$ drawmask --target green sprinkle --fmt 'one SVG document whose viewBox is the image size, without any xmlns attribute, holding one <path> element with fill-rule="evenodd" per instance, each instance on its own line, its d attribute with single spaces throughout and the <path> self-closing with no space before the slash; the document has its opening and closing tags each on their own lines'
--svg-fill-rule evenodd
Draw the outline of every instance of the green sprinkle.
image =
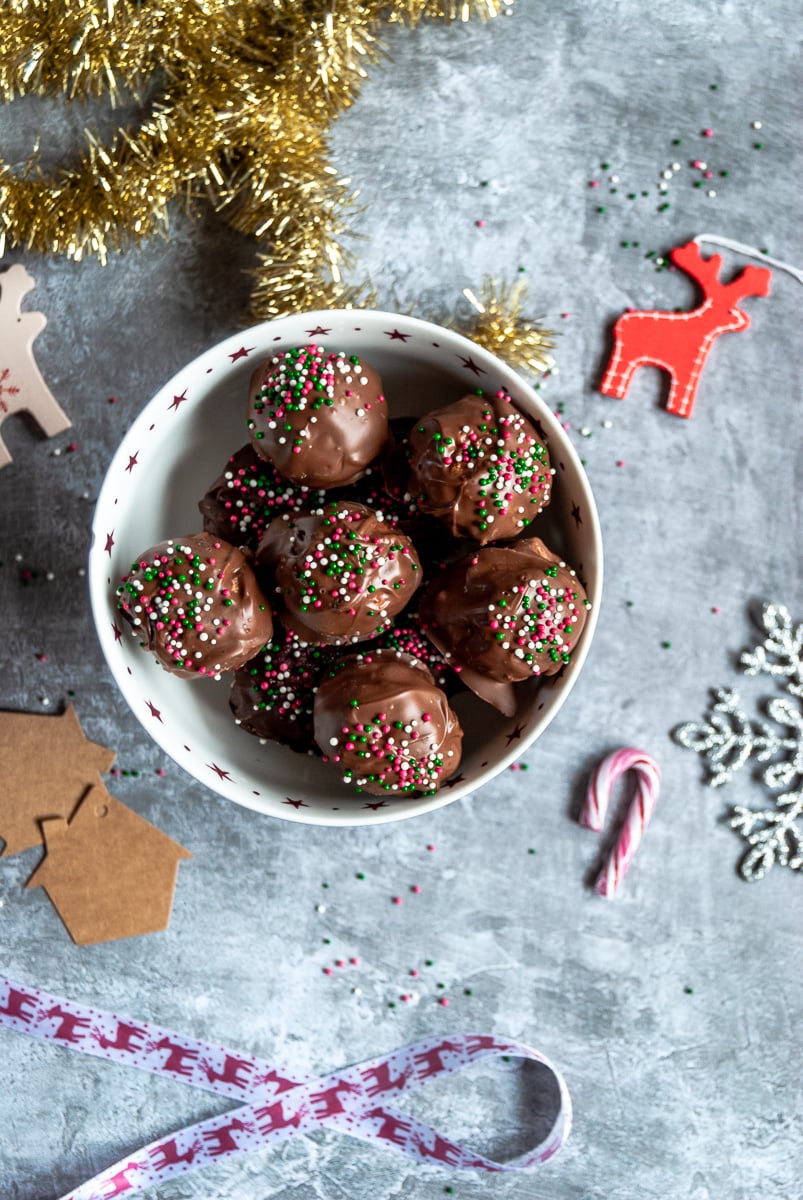
<svg viewBox="0 0 803 1200">
<path fill-rule="evenodd" d="M 672 644 L 670 641 L 664 641 L 660 644 L 663 648 L 667 649 L 671 648 Z"/>
<path fill-rule="evenodd" d="M 690 986 L 685 986 L 684 989 L 684 993 L 688 995 L 690 995 L 694 994 L 694 989 Z"/>
</svg>

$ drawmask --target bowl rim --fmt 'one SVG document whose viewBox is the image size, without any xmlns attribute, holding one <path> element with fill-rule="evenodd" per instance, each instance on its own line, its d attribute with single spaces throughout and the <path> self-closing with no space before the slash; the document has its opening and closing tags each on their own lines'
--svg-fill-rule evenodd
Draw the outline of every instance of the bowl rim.
<svg viewBox="0 0 803 1200">
<path fill-rule="evenodd" d="M 87 580 L 93 621 L 104 658 L 120 693 L 146 733 L 174 762 L 206 788 L 227 799 L 268 816 L 317 826 L 353 826 L 390 823 L 428 814 L 479 791 L 518 759 L 546 730 L 562 708 L 575 685 L 588 654 L 599 617 L 604 572 L 601 524 L 590 482 L 578 454 L 552 410 L 522 375 L 506 362 L 458 331 L 417 317 L 380 309 L 354 307 L 293 313 L 236 331 L 184 364 L 148 399 L 122 438 L 105 471 L 92 518 Z M 327 321 L 357 317 L 381 324 L 390 321 L 396 330 L 402 320 L 420 332 L 449 338 L 457 353 L 463 348 L 467 357 L 491 371 L 516 393 L 523 393 L 560 443 L 561 451 L 571 460 L 590 522 L 585 536 L 590 538 L 595 568 L 594 586 L 587 589 L 591 603 L 579 646 L 572 656 L 571 669 L 563 679 L 560 699 L 550 712 L 473 779 L 440 790 L 433 795 L 416 797 L 385 810 L 321 812 L 310 808 L 269 808 L 227 786 L 225 778 L 211 782 L 171 750 L 172 740 L 152 728 L 127 693 L 128 671 L 120 658 L 112 653 L 112 635 L 107 631 L 108 582 L 98 548 L 116 472 L 148 426 L 155 409 L 174 394 L 179 382 L 193 376 L 203 381 L 208 362 L 234 353 L 250 339 L 268 346 L 287 323 L 301 320 L 323 330 Z"/>
</svg>

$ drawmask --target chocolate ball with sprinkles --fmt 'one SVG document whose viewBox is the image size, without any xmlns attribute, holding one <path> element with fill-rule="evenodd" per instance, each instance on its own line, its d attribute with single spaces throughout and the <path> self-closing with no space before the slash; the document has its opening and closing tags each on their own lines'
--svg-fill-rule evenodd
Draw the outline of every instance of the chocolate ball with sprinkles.
<svg viewBox="0 0 803 1200">
<path fill-rule="evenodd" d="M 449 696 L 459 691 L 464 690 L 459 676 L 432 643 L 420 630 L 421 622 L 420 616 L 416 611 L 407 610 L 396 619 L 388 630 L 380 635 L 374 644 L 377 649 L 386 650 L 417 661 L 429 670 L 437 686 Z"/>
<path fill-rule="evenodd" d="M 276 741 L 300 752 L 310 752 L 314 749 L 313 726 L 313 710 L 315 690 L 323 672 L 340 652 L 332 648 L 303 642 L 293 633 L 277 627 L 274 631 L 274 640 L 235 673 L 229 698 L 230 707 L 236 722 L 242 729 L 264 741 Z"/>
<path fill-rule="evenodd" d="M 144 648 L 152 652 L 168 671 L 188 679 L 215 678 L 244 664 L 273 637 L 272 608 L 258 583 L 252 566 L 240 550 L 211 534 L 200 533 L 163 541 L 140 554 L 117 589 L 117 606 Z"/>
<path fill-rule="evenodd" d="M 347 485 L 358 479 L 372 461 L 380 454 L 388 436 L 388 413 L 381 381 L 375 370 L 357 355 L 327 351 L 323 346 L 312 345 L 275 352 L 251 377 L 247 422 L 251 441 L 257 453 L 296 485 L 326 489 Z"/>
<path fill-rule="evenodd" d="M 389 627 L 393 618 L 406 607 L 422 580 L 420 561 L 412 541 L 380 513 L 354 501 L 332 501 L 313 512 L 283 516 L 272 522 L 258 549 L 257 562 L 265 576 L 272 573 L 275 585 L 273 595 L 284 625 L 305 641 L 339 645 L 370 639 Z"/>
<path fill-rule="evenodd" d="M 333 669 L 321 682 L 315 695 L 314 714 L 315 738 L 325 760 L 338 768 L 345 783 L 355 786 L 359 792 L 403 798 L 435 793 L 458 768 L 461 755 L 462 731 L 457 717 L 430 673 L 419 661 L 387 649 L 378 649 L 351 656 Z"/>
<path fill-rule="evenodd" d="M 530 537 L 506 546 L 484 546 L 446 569 L 430 583 L 420 602 L 423 630 L 468 687 L 506 715 L 513 716 L 516 706 L 513 684 L 530 678 L 551 676 L 569 663 L 583 628 L 590 603 L 574 571 L 539 539 Z"/>
<path fill-rule="evenodd" d="M 492 396 L 479 390 L 446 407 L 428 413 L 413 425 L 409 433 L 410 491 L 417 495 L 422 509 L 438 517 L 454 536 L 464 536 L 482 544 L 516 537 L 550 501 L 553 475 L 546 446 L 531 422 L 514 407 L 508 394 L 501 390 Z"/>
<path fill-rule="evenodd" d="M 271 521 L 279 514 L 313 508 L 325 502 L 326 494 L 322 489 L 303 487 L 292 483 L 278 472 L 274 466 L 259 456 L 249 443 L 232 455 L 220 475 L 210 486 L 198 504 L 205 530 L 234 544 L 255 550 Z"/>
</svg>

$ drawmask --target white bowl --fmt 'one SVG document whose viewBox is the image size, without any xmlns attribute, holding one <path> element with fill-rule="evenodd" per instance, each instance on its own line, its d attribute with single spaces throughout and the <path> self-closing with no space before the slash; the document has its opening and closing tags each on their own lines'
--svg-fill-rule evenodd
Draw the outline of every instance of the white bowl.
<svg viewBox="0 0 803 1200">
<path fill-rule="evenodd" d="M 262 813 L 311 824 L 346 825 L 391 821 L 432 811 L 480 788 L 522 754 L 547 728 L 578 679 L 594 633 L 602 585 L 602 547 L 597 509 L 583 468 L 561 425 L 542 400 L 509 366 L 455 332 L 411 317 L 374 311 L 330 310 L 285 317 L 234 335 L 187 365 L 148 403 L 123 440 L 110 465 L 95 510 L 89 572 L 91 604 L 101 646 L 119 689 L 150 736 L 184 769 L 218 794 Z M 470 694 L 460 695 L 453 700 L 465 732 L 463 756 L 458 775 L 434 796 L 400 800 L 356 795 L 322 762 L 273 743 L 264 744 L 235 725 L 228 706 L 230 680 L 186 681 L 167 673 L 133 638 L 116 610 L 115 587 L 140 552 L 167 537 L 185 535 L 203 528 L 197 502 L 233 452 L 247 441 L 246 403 L 250 373 L 270 352 L 311 342 L 361 355 L 380 371 L 392 416 L 415 415 L 450 402 L 478 387 L 508 390 L 519 409 L 540 423 L 556 473 L 551 505 L 534 522 L 532 530 L 576 569 L 593 605 L 570 665 L 555 679 L 517 684 L 518 707 L 514 718 L 505 718 Z"/>
</svg>

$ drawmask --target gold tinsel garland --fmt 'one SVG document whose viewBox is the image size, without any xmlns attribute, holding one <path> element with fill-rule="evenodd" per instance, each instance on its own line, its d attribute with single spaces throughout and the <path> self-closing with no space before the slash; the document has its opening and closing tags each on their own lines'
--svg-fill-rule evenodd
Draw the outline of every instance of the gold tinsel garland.
<svg viewBox="0 0 803 1200">
<path fill-rule="evenodd" d="M 260 320 L 295 310 L 371 301 L 369 287 L 346 288 L 341 277 L 348 260 L 340 244 L 353 195 L 347 180 L 339 178 L 328 157 L 328 130 L 331 119 L 354 102 L 370 65 L 384 53 L 378 36 L 383 22 L 416 25 L 423 17 L 448 21 L 492 18 L 511 6 L 513 0 L 195 0 L 174 0 L 169 4 L 148 0 L 8 0 L 0 6 L 0 93 L 7 102 L 21 95 L 63 95 L 69 100 L 106 95 L 113 106 L 157 79 L 161 89 L 137 130 L 119 129 L 107 146 L 86 130 L 86 149 L 75 164 L 45 175 L 35 154 L 17 171 L 0 160 L 0 256 L 6 243 L 80 259 L 90 253 L 100 258 L 167 227 L 169 202 L 208 197 L 231 226 L 260 240 L 250 314 Z M 550 335 L 521 317 L 521 292 L 490 290 L 473 336 L 529 370 L 544 370 Z"/>
</svg>

